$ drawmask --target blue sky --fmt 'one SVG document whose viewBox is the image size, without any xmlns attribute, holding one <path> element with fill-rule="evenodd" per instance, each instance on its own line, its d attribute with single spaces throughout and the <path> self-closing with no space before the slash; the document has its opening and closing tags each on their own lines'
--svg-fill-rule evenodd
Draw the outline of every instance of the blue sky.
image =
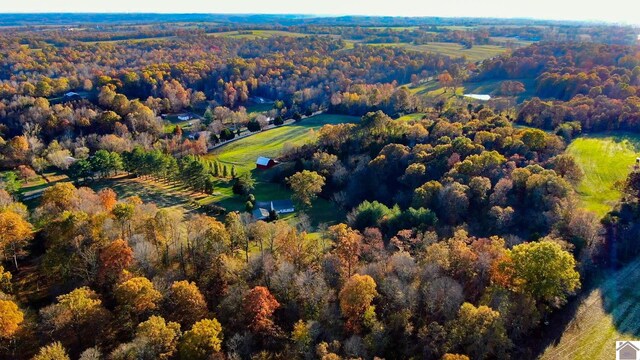
<svg viewBox="0 0 640 360">
<path fill-rule="evenodd" d="M 6 2 L 2 9 L 6 12 L 147 12 L 170 13 L 258 13 L 283 14 L 360 15 L 424 16 L 467 17 L 518 17 L 548 19 L 587 20 L 640 24 L 640 0 L 443 0 L 372 0 L 366 1 L 344 0 L 181 0 L 22 0 L 15 1 L 0 0 L 0 3 Z"/>
</svg>

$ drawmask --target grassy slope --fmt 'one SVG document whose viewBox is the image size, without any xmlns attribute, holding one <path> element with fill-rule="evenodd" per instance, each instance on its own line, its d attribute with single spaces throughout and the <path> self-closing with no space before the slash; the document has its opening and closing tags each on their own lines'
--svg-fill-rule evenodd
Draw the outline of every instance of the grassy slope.
<svg viewBox="0 0 640 360">
<path fill-rule="evenodd" d="M 640 340 L 640 309 L 637 305 L 640 300 L 640 288 L 636 286 L 640 278 L 640 258 L 619 271 L 606 274 L 603 282 L 599 288 L 592 290 L 580 304 L 572 320 L 567 326 L 557 344 L 549 346 L 542 355 L 541 359 L 574 359 L 578 360 L 605 359 L 613 359 L 615 355 L 615 340 Z"/>
<path fill-rule="evenodd" d="M 283 199 L 291 198 L 291 192 L 285 186 L 267 181 L 268 172 L 255 170 L 255 161 L 259 156 L 276 157 L 280 154 L 285 144 L 300 145 L 310 140 L 310 130 L 317 130 L 324 125 L 358 121 L 357 117 L 334 115 L 319 115 L 304 120 L 299 123 L 274 129 L 245 138 L 229 144 L 215 150 L 208 156 L 224 164 L 235 165 L 239 174 L 247 171 L 251 171 L 256 182 L 254 193 L 258 201 L 263 201 Z M 231 189 L 232 181 L 219 180 L 216 187 L 216 194 L 212 197 L 203 200 L 202 203 L 217 202 L 229 210 L 244 210 L 245 200 L 234 195 Z M 335 210 L 329 202 L 319 199 L 314 204 L 310 214 L 315 223 L 324 222 L 335 220 Z"/>
<path fill-rule="evenodd" d="M 353 117 L 337 115 L 319 115 L 311 118 L 305 119 L 298 123 L 293 125 L 281 127 L 251 136 L 226 145 L 213 151 L 213 155 L 215 159 L 223 163 L 231 165 L 235 165 L 239 172 L 243 171 L 247 171 L 255 168 L 255 161 L 259 156 L 274 157 L 278 156 L 285 144 L 301 145 L 309 140 L 309 130 L 317 130 L 325 124 L 334 124 L 346 122 L 354 122 L 358 121 L 358 117 Z"/>
<path fill-rule="evenodd" d="M 636 135 L 619 132 L 609 134 L 588 136 L 576 139 L 569 145 L 567 152 L 575 157 L 584 172 L 585 176 L 577 189 L 585 208 L 594 211 L 601 217 L 612 208 L 620 197 L 620 192 L 614 189 L 614 183 L 625 179 L 635 162 L 638 152 L 638 147 L 640 140 Z"/>
<path fill-rule="evenodd" d="M 636 285 L 640 280 L 640 258 L 621 270 L 608 272 L 602 276 L 603 281 L 580 301 L 577 311 L 556 344 L 549 346 L 542 355 L 542 359 L 609 359 L 615 357 L 615 340 L 640 340 L 640 309 L 637 305 L 640 299 L 640 289 Z M 577 189 L 584 207 L 595 212 L 600 216 L 606 214 L 619 198 L 620 193 L 612 187 L 616 181 L 625 179 L 638 154 L 639 139 L 637 135 L 621 132 L 585 136 L 574 140 L 566 151 L 574 156 L 585 173 L 585 177 Z"/>
</svg>

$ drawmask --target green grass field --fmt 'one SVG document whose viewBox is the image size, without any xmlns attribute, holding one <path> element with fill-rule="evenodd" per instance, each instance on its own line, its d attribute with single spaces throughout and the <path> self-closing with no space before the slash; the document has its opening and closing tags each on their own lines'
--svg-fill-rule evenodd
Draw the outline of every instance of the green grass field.
<svg viewBox="0 0 640 360">
<path fill-rule="evenodd" d="M 278 156 L 286 144 L 299 146 L 310 140 L 310 130 L 316 131 L 325 124 L 335 124 L 347 122 L 357 122 L 360 118 L 340 115 L 328 115 L 324 114 L 305 119 L 298 123 L 269 130 L 231 143 L 217 149 L 212 152 L 211 156 L 222 163 L 230 165 L 235 165 L 238 172 L 247 171 L 255 168 L 255 161 L 259 156 L 274 157 Z"/>
<path fill-rule="evenodd" d="M 422 117 L 426 114 L 422 113 L 414 113 L 410 114 L 404 115 L 396 119 L 396 121 L 418 121 L 422 119 Z"/>
<path fill-rule="evenodd" d="M 618 271 L 606 271 L 593 282 L 599 286 L 584 295 L 577 304 L 577 310 L 557 341 L 545 349 L 541 359 L 610 359 L 615 357 L 615 340 L 640 340 L 640 289 L 636 285 L 640 280 L 640 258 Z M 574 140 L 567 148 L 567 153 L 573 155 L 586 175 L 577 188 L 583 206 L 601 216 L 608 213 L 618 200 L 621 194 L 614 187 L 615 182 L 624 180 L 634 164 L 639 151 L 640 139 L 636 133 L 615 132 L 606 134 L 588 135 Z"/>
<path fill-rule="evenodd" d="M 584 173 L 584 178 L 577 188 L 579 194 L 584 207 L 595 212 L 601 217 L 613 207 L 620 197 L 620 192 L 614 188 L 615 182 L 624 180 L 635 163 L 635 159 L 639 156 L 640 140 L 637 135 L 621 132 L 584 136 L 574 140 L 567 148 L 567 152 L 574 156 Z"/>
<path fill-rule="evenodd" d="M 508 49 L 504 47 L 493 45 L 475 45 L 470 49 L 466 49 L 463 45 L 455 43 L 450 43 L 435 42 L 423 45 L 405 45 L 405 47 L 412 50 L 432 52 L 453 57 L 465 56 L 470 61 L 475 62 L 494 57 L 503 53 Z"/>
<path fill-rule="evenodd" d="M 213 151 L 207 156 L 229 166 L 235 166 L 239 174 L 250 171 L 256 182 L 254 194 L 258 201 L 263 201 L 283 199 L 288 199 L 292 196 L 290 190 L 283 185 L 268 181 L 270 171 L 260 171 L 255 168 L 255 160 L 260 156 L 277 157 L 287 145 L 298 146 L 312 140 L 313 135 L 310 131 L 316 131 L 325 124 L 335 124 L 347 122 L 356 122 L 360 119 L 356 117 L 337 115 L 328 115 L 324 114 L 305 119 L 298 123 L 266 131 L 225 145 Z M 232 193 L 232 181 L 220 179 L 216 184 L 214 196 L 199 201 L 203 204 L 215 202 L 229 210 L 244 210 L 246 200 Z M 335 210 L 330 202 L 320 199 L 314 203 L 310 215 L 315 224 L 319 223 L 335 221 L 336 217 Z"/>
<path fill-rule="evenodd" d="M 640 307 L 637 306 L 640 301 L 640 288 L 636 285 L 640 280 L 640 258 L 619 271 L 604 274 L 602 284 L 596 289 L 585 295 L 578 307 L 574 316 L 564 330 L 562 336 L 557 343 L 550 345 L 544 352 L 541 358 L 550 360 L 563 359 L 588 360 L 599 359 L 615 359 L 615 340 L 640 340 Z"/>
</svg>

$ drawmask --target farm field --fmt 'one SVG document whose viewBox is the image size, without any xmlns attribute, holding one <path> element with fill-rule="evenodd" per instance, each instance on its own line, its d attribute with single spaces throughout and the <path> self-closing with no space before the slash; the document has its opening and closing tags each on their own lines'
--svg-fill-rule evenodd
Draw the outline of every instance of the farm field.
<svg viewBox="0 0 640 360">
<path fill-rule="evenodd" d="M 211 36 L 217 36 L 235 38 L 253 39 L 260 38 L 267 38 L 277 36 L 281 36 L 300 37 L 309 36 L 309 34 L 277 30 L 242 30 L 241 32 L 237 31 L 232 31 L 212 33 L 208 34 Z"/>
<path fill-rule="evenodd" d="M 475 62 L 494 57 L 503 53 L 507 50 L 507 48 L 494 45 L 475 45 L 470 49 L 466 49 L 463 45 L 456 43 L 449 43 L 436 42 L 423 45 L 405 45 L 406 48 L 413 50 L 433 52 L 453 57 L 466 56 L 468 60 Z"/>
<path fill-rule="evenodd" d="M 611 272 L 603 276 L 604 281 L 599 288 L 592 290 L 580 303 L 573 318 L 563 331 L 562 336 L 557 343 L 546 348 L 541 358 L 550 360 L 565 359 L 585 360 L 600 359 L 611 359 L 615 356 L 615 340 L 640 340 L 640 309 L 637 305 L 640 300 L 640 289 L 636 285 L 640 279 L 640 258 L 617 272 Z"/>
<path fill-rule="evenodd" d="M 613 207 L 620 197 L 620 192 L 614 188 L 614 184 L 625 179 L 635 162 L 635 160 L 639 153 L 640 140 L 637 135 L 621 132 L 584 136 L 574 140 L 567 148 L 567 152 L 574 156 L 585 174 L 584 178 L 577 188 L 578 193 L 585 208 L 593 211 L 601 217 Z"/>
<path fill-rule="evenodd" d="M 384 30 L 403 31 L 410 30 L 414 30 L 419 28 L 419 26 L 369 26 L 368 29 Z"/>
<path fill-rule="evenodd" d="M 467 49 L 462 45 L 457 43 L 434 42 L 421 45 L 416 45 L 408 43 L 364 43 L 352 40 L 345 40 L 347 49 L 352 48 L 355 43 L 358 43 L 371 46 L 391 46 L 402 47 L 411 50 L 423 52 L 429 52 L 436 53 L 452 57 L 458 57 L 465 56 L 469 61 L 476 62 L 491 58 L 506 52 L 508 48 L 502 46 L 492 45 L 474 45 L 471 49 Z"/>
</svg>

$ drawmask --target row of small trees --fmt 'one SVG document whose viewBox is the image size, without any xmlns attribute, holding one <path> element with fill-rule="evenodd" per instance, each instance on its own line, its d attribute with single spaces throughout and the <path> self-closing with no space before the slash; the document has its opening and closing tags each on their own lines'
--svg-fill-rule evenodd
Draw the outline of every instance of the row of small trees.
<svg viewBox="0 0 640 360">
<path fill-rule="evenodd" d="M 78 160 L 71 165 L 68 172 L 70 178 L 78 182 L 101 178 L 116 174 L 122 170 L 137 176 L 147 176 L 175 183 L 180 182 L 195 191 L 201 191 L 209 194 L 213 193 L 216 178 L 225 178 L 238 176 L 234 165 L 230 167 L 217 161 L 204 159 L 191 155 L 178 159 L 159 150 L 148 151 L 138 147 L 131 151 L 120 154 L 104 150 L 100 150 L 87 159 Z"/>
</svg>

